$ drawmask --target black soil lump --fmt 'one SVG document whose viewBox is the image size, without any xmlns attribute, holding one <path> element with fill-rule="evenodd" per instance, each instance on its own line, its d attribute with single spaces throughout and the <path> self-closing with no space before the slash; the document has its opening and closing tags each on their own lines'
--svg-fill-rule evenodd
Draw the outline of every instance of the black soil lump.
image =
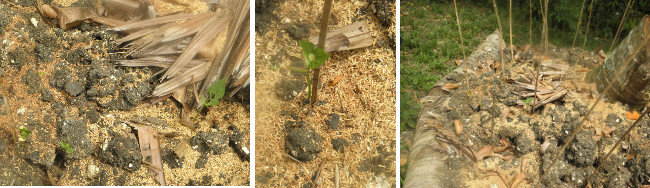
<svg viewBox="0 0 650 188">
<path fill-rule="evenodd" d="M 584 131 L 577 134 L 574 141 L 570 143 L 569 147 L 567 149 L 566 156 L 569 161 L 578 166 L 588 166 L 594 164 L 596 159 L 597 155 L 596 156 L 597 148 L 596 141 L 592 138 L 590 133 Z"/>
<path fill-rule="evenodd" d="M 328 128 L 331 129 L 338 129 L 339 127 L 340 116 L 339 115 L 335 113 L 331 113 L 330 115 L 330 119 L 326 121 L 326 125 L 328 125 Z"/>
<path fill-rule="evenodd" d="M 231 133 L 229 137 L 231 147 L 233 147 L 233 148 L 242 160 L 246 161 L 250 161 L 250 152 L 246 146 L 242 144 L 242 133 L 236 126 L 232 125 L 229 128 L 230 131 L 231 129 Z"/>
<path fill-rule="evenodd" d="M 345 152 L 344 151 L 344 148 L 349 145 L 348 141 L 342 138 L 335 138 L 337 139 L 333 139 L 331 142 L 333 146 L 333 149 L 341 153 Z"/>
<path fill-rule="evenodd" d="M 223 153 L 226 149 L 228 145 L 228 136 L 220 132 L 214 132 L 208 133 L 201 131 L 196 134 L 195 136 L 190 139 L 190 144 L 192 148 L 198 151 L 203 153 L 207 153 L 217 155 Z"/>
<path fill-rule="evenodd" d="M 171 150 L 163 150 L 163 155 L 162 157 L 164 162 L 168 164 L 170 168 L 182 168 L 183 166 L 183 160 L 176 155 L 176 153 Z"/>
<path fill-rule="evenodd" d="M 110 132 L 112 139 L 104 141 L 100 147 L 99 156 L 102 160 L 108 164 L 127 170 L 135 171 L 140 169 L 143 158 L 140 151 L 138 142 L 135 138 L 135 136 L 131 137 L 126 134 L 128 133 L 120 132 Z"/>
<path fill-rule="evenodd" d="M 59 148 L 61 154 L 62 152 L 66 159 L 80 159 L 85 157 L 93 153 L 93 146 L 91 141 L 88 136 L 88 130 L 86 124 L 82 120 L 72 119 L 67 119 L 61 120 L 57 123 L 57 135 L 60 141 L 67 143 L 72 150 L 72 153 L 67 153 L 64 148 Z"/>
<path fill-rule="evenodd" d="M 296 40 L 301 40 L 306 39 L 309 37 L 310 31 L 310 26 L 312 25 L 305 23 L 297 23 L 293 24 L 287 25 L 285 30 L 286 30 L 290 37 Z"/>
<path fill-rule="evenodd" d="M 286 138 L 285 143 L 286 149 L 288 154 L 297 159 L 303 162 L 311 161 L 316 158 L 321 151 L 320 145 L 322 141 L 321 136 L 312 129 L 304 127 L 302 127 L 295 129 L 289 129 Z"/>
</svg>

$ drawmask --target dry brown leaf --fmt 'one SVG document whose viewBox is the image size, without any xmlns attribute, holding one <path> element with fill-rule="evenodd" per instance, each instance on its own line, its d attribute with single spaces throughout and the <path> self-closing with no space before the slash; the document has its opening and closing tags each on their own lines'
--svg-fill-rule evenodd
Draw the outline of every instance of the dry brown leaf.
<svg viewBox="0 0 650 188">
<path fill-rule="evenodd" d="M 502 146 L 494 148 L 494 152 L 497 153 L 503 152 L 506 151 L 513 149 L 513 146 L 509 143 L 508 139 L 504 138 L 503 138 L 499 141 L 502 145 Z"/>
<path fill-rule="evenodd" d="M 182 158 L 186 153 L 190 147 L 189 148 L 189 143 L 187 139 L 185 138 L 175 146 L 173 150 L 176 155 L 180 158 Z"/>
<path fill-rule="evenodd" d="M 519 184 L 521 184 L 525 179 L 525 175 L 523 174 L 517 174 L 519 175 L 515 176 L 510 186 L 510 188 L 515 188 L 519 186 Z"/>
<path fill-rule="evenodd" d="M 461 120 L 454 120 L 453 122 L 455 130 L 456 135 L 458 136 L 462 133 L 463 127 Z"/>
<path fill-rule="evenodd" d="M 138 130 L 138 138 L 140 146 L 141 153 L 144 159 L 151 159 L 150 165 L 151 164 L 155 167 L 149 168 L 149 171 L 155 178 L 160 184 L 162 186 L 166 186 L 164 175 L 160 146 L 159 138 L 159 134 L 157 130 L 151 127 L 144 125 L 140 125 L 135 123 L 129 122 L 129 126 L 130 125 L 134 127 Z"/>
<path fill-rule="evenodd" d="M 456 66 L 460 66 L 463 62 L 463 60 L 456 60 L 455 62 Z"/>
<path fill-rule="evenodd" d="M 444 84 L 442 87 L 443 90 L 450 92 L 450 91 L 458 88 L 459 86 L 459 84 L 453 83 L 446 83 L 448 84 Z"/>
<path fill-rule="evenodd" d="M 189 128 L 195 131 L 196 129 L 194 125 L 194 123 L 192 119 L 189 114 L 189 110 L 188 110 L 184 108 L 182 111 L 180 123 L 184 126 Z"/>
<path fill-rule="evenodd" d="M 476 158 L 477 162 L 479 160 L 481 160 L 486 157 L 493 156 L 493 147 L 490 145 L 486 145 L 488 146 L 484 146 L 482 149 L 475 153 Z"/>
<path fill-rule="evenodd" d="M 606 138 L 610 138 L 611 137 L 611 133 L 617 128 L 615 127 L 609 127 L 605 126 L 602 130 L 602 136 Z"/>
<path fill-rule="evenodd" d="M 404 151 L 400 151 L 401 155 L 400 153 L 400 166 L 401 166 L 405 165 L 408 161 L 408 157 L 409 153 Z"/>
<path fill-rule="evenodd" d="M 87 19 L 94 17 L 97 17 L 97 14 L 91 10 L 85 7 L 70 7 L 60 8 L 53 6 L 55 7 L 51 7 L 57 12 L 59 21 L 59 25 L 62 29 L 66 30 L 75 26 L 81 23 Z"/>
<path fill-rule="evenodd" d="M 335 79 L 331 81 L 330 84 L 327 85 L 330 86 L 330 87 L 336 85 L 342 77 L 342 75 L 338 75 L 338 76 L 334 78 Z"/>
</svg>

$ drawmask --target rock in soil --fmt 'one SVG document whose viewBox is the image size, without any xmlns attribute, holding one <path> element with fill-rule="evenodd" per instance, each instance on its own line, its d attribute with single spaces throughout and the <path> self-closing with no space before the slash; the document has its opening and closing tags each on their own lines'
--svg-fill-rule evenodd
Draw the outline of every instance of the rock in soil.
<svg viewBox="0 0 650 188">
<path fill-rule="evenodd" d="M 50 167 L 53 165 L 56 154 L 55 141 L 54 135 L 54 131 L 49 129 L 45 126 L 37 122 L 31 122 L 24 126 L 26 129 L 32 131 L 32 133 L 26 137 L 26 141 L 20 143 L 20 147 L 19 148 L 22 152 L 22 156 L 27 159 L 36 164 L 42 165 L 46 167 Z"/>
<path fill-rule="evenodd" d="M 196 134 L 195 136 L 190 139 L 190 144 L 192 148 L 202 153 L 207 153 L 215 155 L 219 155 L 225 151 L 228 145 L 228 136 L 220 132 L 214 132 L 208 133 L 201 131 Z"/>
<path fill-rule="evenodd" d="M 86 157 L 93 153 L 94 148 L 91 141 L 88 136 L 88 129 L 86 124 L 82 120 L 72 119 L 67 119 L 61 120 L 57 123 L 57 134 L 59 141 L 67 143 L 73 151 L 71 153 L 67 153 L 64 148 L 58 148 L 64 155 L 66 159 L 81 159 Z"/>
<path fill-rule="evenodd" d="M 183 160 L 176 155 L 176 153 L 171 150 L 163 150 L 163 155 L 162 157 L 164 162 L 168 164 L 170 168 L 182 168 L 183 166 Z"/>
<path fill-rule="evenodd" d="M 334 129 L 338 129 L 339 127 L 340 116 L 339 115 L 335 113 L 331 113 L 330 115 L 330 119 L 325 123 L 328 125 L 328 128 L 334 130 Z"/>
<path fill-rule="evenodd" d="M 334 149 L 335 150 L 341 153 L 344 153 L 344 148 L 349 145 L 348 141 L 343 138 L 336 138 L 331 141 L 332 144 Z"/>
<path fill-rule="evenodd" d="M 126 170 L 137 171 L 141 166 L 141 162 L 143 158 L 140 151 L 138 142 L 133 135 L 132 138 L 127 135 L 127 133 L 121 132 L 116 132 L 110 131 L 111 138 L 109 142 L 109 140 L 105 140 L 102 144 L 99 153 L 99 157 L 105 162 L 109 164 Z"/>
<path fill-rule="evenodd" d="M 569 147 L 567 149 L 566 156 L 569 161 L 574 164 L 581 167 L 589 166 L 595 163 L 597 150 L 596 141 L 590 136 L 592 135 L 584 130 L 576 135 L 574 141 L 570 143 Z"/>
<path fill-rule="evenodd" d="M 242 134 L 239 129 L 236 126 L 232 125 L 229 128 L 232 132 L 229 137 L 231 147 L 233 147 L 233 148 L 242 160 L 246 161 L 250 161 L 250 152 L 248 148 L 242 142 Z"/>
<path fill-rule="evenodd" d="M 288 131 L 285 142 L 286 149 L 288 154 L 301 161 L 304 162 L 310 161 L 315 159 L 321 151 L 320 145 L 322 141 L 321 136 L 312 129 L 304 127 L 299 127 L 301 128 L 289 129 Z"/>
</svg>

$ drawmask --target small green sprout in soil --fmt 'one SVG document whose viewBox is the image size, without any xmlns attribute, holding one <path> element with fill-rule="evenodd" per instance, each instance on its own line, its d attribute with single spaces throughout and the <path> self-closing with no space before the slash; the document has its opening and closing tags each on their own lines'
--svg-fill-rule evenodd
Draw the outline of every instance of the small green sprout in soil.
<svg viewBox="0 0 650 188">
<path fill-rule="evenodd" d="M 213 106 L 218 104 L 221 98 L 225 95 L 226 79 L 227 78 L 222 78 L 222 79 L 214 83 L 206 90 L 207 98 L 203 96 L 200 97 L 200 102 L 203 104 L 201 108 L 197 113 L 197 114 L 194 119 L 195 121 L 198 114 L 204 109 L 202 108 Z"/>
<path fill-rule="evenodd" d="M 305 58 L 305 63 L 307 68 L 306 71 L 306 78 L 308 86 L 308 100 L 311 99 L 311 88 L 312 88 L 310 79 L 309 78 L 310 72 L 311 70 L 319 68 L 330 56 L 324 50 L 320 48 L 316 48 L 314 44 L 312 42 L 300 40 L 299 42 L 302 48 L 303 54 Z M 302 72 L 304 71 L 299 71 Z"/>
<path fill-rule="evenodd" d="M 20 133 L 21 137 L 19 139 L 20 142 L 22 142 L 26 141 L 27 136 L 29 136 L 32 132 L 24 127 L 25 126 L 20 126 Z"/>
<path fill-rule="evenodd" d="M 530 104 L 533 99 L 531 96 L 530 98 L 528 98 L 522 101 L 525 105 L 525 109 L 528 109 L 529 104 Z"/>
<path fill-rule="evenodd" d="M 61 142 L 60 144 L 61 146 L 68 154 L 73 153 L 73 150 L 68 143 L 64 142 Z"/>
</svg>

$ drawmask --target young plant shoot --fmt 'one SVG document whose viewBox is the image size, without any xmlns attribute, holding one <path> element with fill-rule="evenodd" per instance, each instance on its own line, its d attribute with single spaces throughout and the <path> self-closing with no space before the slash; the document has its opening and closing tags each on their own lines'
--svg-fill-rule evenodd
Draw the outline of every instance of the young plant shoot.
<svg viewBox="0 0 650 188">
<path fill-rule="evenodd" d="M 60 144 L 61 146 L 68 154 L 73 153 L 73 150 L 68 143 L 64 142 L 61 142 Z"/>
<path fill-rule="evenodd" d="M 20 126 L 19 128 L 21 137 L 19 139 L 20 142 L 22 142 L 26 141 L 27 136 L 29 136 L 32 132 L 24 127 L 25 126 Z"/>
<path fill-rule="evenodd" d="M 204 109 L 202 108 L 213 106 L 218 104 L 221 98 L 225 95 L 226 79 L 227 78 L 222 78 L 222 79 L 212 84 L 206 91 L 207 99 L 203 96 L 201 96 L 199 100 L 203 104 L 199 111 L 197 113 L 194 119 L 195 121 L 198 116 L 198 114 Z"/>
<path fill-rule="evenodd" d="M 328 55 L 322 48 L 316 48 L 314 44 L 313 43 L 308 41 L 300 40 L 299 42 L 302 48 L 303 54 L 305 58 L 305 63 L 307 68 L 306 72 L 307 70 L 306 78 L 308 86 L 308 100 L 311 99 L 311 94 L 312 94 L 311 90 L 312 86 L 309 77 L 311 70 L 319 68 L 329 57 L 329 53 Z"/>
</svg>

